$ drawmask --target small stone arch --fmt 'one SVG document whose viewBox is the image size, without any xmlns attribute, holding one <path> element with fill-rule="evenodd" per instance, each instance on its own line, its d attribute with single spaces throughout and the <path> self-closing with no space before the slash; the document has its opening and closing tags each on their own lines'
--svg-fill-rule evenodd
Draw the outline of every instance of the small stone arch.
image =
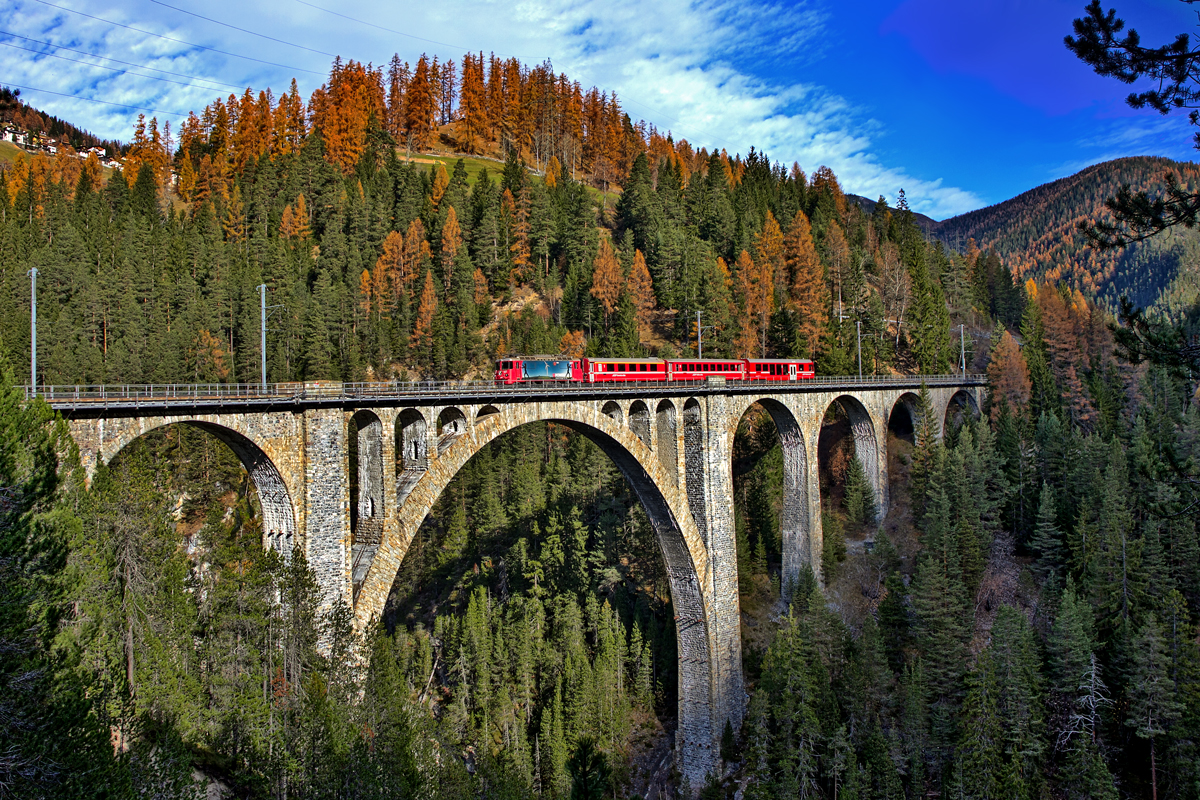
<svg viewBox="0 0 1200 800">
<path fill-rule="evenodd" d="M 678 455 L 676 413 L 676 406 L 669 400 L 662 400 L 658 405 L 656 411 L 656 449 L 658 457 L 668 475 L 674 483 L 678 484 Z"/>
<path fill-rule="evenodd" d="M 429 452 L 428 422 L 424 414 L 418 409 L 409 408 L 401 411 L 395 423 L 395 444 L 396 460 L 395 469 L 397 506 L 401 507 L 410 492 L 428 468 Z"/>
<path fill-rule="evenodd" d="M 826 407 L 826 411 L 835 404 L 839 404 L 848 416 L 855 447 L 855 454 L 863 469 L 871 486 L 876 502 L 877 518 L 884 513 L 886 498 L 886 481 L 884 468 L 881 464 L 881 455 L 876 434 L 875 425 L 870 413 L 860 400 L 851 395 L 839 395 Z"/>
<path fill-rule="evenodd" d="M 467 419 L 462 410 L 456 407 L 446 407 L 440 413 L 437 420 L 438 450 L 439 455 L 445 451 L 456 438 L 467 432 Z"/>
<path fill-rule="evenodd" d="M 603 414 L 613 420 L 619 425 L 623 424 L 624 420 L 624 413 L 619 403 L 615 401 L 609 401 L 604 404 L 602 411 Z"/>
<path fill-rule="evenodd" d="M 492 415 L 499 413 L 498 409 L 492 405 L 485 405 L 480 409 L 476 415 L 476 422 L 481 421 Z"/>
<path fill-rule="evenodd" d="M 370 540 L 377 544 L 382 530 L 382 521 L 385 515 L 383 482 L 384 476 L 382 423 L 374 411 L 360 410 L 351 417 L 348 441 L 350 452 L 351 523 L 352 541 Z"/>
<path fill-rule="evenodd" d="M 650 413 L 646 404 L 642 400 L 637 400 L 630 406 L 629 415 L 629 427 L 647 448 L 651 447 L 650 422 Z"/>
<path fill-rule="evenodd" d="M 428 462 L 428 439 L 427 430 L 428 424 L 425 416 L 417 409 L 409 408 L 403 410 L 397 417 L 395 429 L 396 461 L 396 473 L 398 478 L 403 472 L 410 470 L 425 470 Z"/>
<path fill-rule="evenodd" d="M 706 500 L 703 476 L 705 467 L 704 462 L 705 439 L 704 414 L 700 402 L 694 397 L 685 401 L 683 413 L 685 469 L 685 485 L 689 508 L 699 535 L 707 546 L 711 546 L 707 523 Z"/>
<path fill-rule="evenodd" d="M 122 450 L 134 441 L 152 430 L 172 424 L 189 425 L 209 433 L 228 446 L 247 470 L 258 494 L 262 516 L 263 546 L 289 556 L 295 546 L 299 545 L 295 511 L 292 499 L 283 476 L 275 463 L 260 446 L 244 433 L 218 423 L 194 419 L 165 418 L 151 420 L 134 435 L 119 443 L 104 462 L 109 462 Z"/>
<path fill-rule="evenodd" d="M 755 403 L 763 408 L 771 418 L 778 434 L 783 457 L 783 506 L 780 520 L 782 549 L 781 586 L 785 592 L 797 583 L 803 568 L 810 565 L 819 575 L 820 548 L 815 543 L 810 521 L 808 480 L 809 456 L 802 429 L 793 412 L 780 401 L 770 398 L 761 398 L 746 405 L 734 421 L 735 426 Z"/>
<path fill-rule="evenodd" d="M 979 417 L 980 412 L 976 398 L 973 393 L 964 389 L 960 389 L 951 396 L 947 402 L 946 408 L 942 416 L 943 430 L 949 431 L 963 424 L 968 416 L 973 419 Z"/>
<path fill-rule="evenodd" d="M 899 396 L 893 405 L 888 418 L 888 429 L 894 435 L 911 443 L 915 443 L 915 436 L 920 420 L 920 399 L 914 392 L 905 392 Z"/>
</svg>

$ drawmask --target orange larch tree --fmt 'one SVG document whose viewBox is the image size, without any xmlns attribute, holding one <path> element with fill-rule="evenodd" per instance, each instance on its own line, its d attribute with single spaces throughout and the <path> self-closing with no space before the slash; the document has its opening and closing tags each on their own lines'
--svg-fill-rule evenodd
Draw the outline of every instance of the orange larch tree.
<svg viewBox="0 0 1200 800">
<path fill-rule="evenodd" d="M 812 237 L 809 221 L 803 211 L 797 211 L 784 239 L 785 258 L 790 284 L 790 296 L 799 317 L 799 333 L 808 346 L 807 357 L 815 357 L 821 333 L 826 325 L 829 305 L 827 285 L 825 279 L 823 266 L 818 256 Z"/>
<path fill-rule="evenodd" d="M 632 301 L 636 311 L 639 334 L 647 332 L 649 327 L 651 312 L 655 306 L 655 299 L 652 280 L 643 255 L 640 250 L 635 250 L 634 258 L 629 277 L 629 289 Z"/>
<path fill-rule="evenodd" d="M 987 371 L 991 386 L 993 400 L 1004 398 L 1010 409 L 1024 409 L 1029 402 L 1031 395 L 1031 383 L 1027 364 L 1018 344 L 1006 329 L 992 351 Z M 994 402 L 991 412 L 992 422 L 996 420 L 1000 411 L 1000 405 Z"/>
<path fill-rule="evenodd" d="M 431 269 L 427 270 L 423 289 L 413 331 L 410 338 L 410 348 L 417 357 L 422 360 L 426 360 L 432 341 L 433 318 L 437 307 L 437 300 L 435 286 Z"/>
<path fill-rule="evenodd" d="M 624 273 L 608 238 L 602 238 L 597 256 L 594 261 L 593 281 L 590 293 L 600 301 L 605 315 L 605 326 L 607 330 L 609 316 L 615 311 L 620 300 L 624 282 Z"/>
<path fill-rule="evenodd" d="M 564 334 L 561 338 L 558 347 L 559 353 L 565 356 L 569 359 L 576 359 L 581 358 L 586 348 L 586 341 L 582 331 L 574 331 Z"/>
<path fill-rule="evenodd" d="M 521 188 L 512 208 L 512 242 L 510 246 L 511 259 L 510 284 L 518 286 L 522 285 L 528 280 L 531 261 L 531 251 L 529 242 L 530 226 L 530 205 L 528 188 Z M 513 198 L 510 191 L 506 189 L 504 195 L 504 202 L 508 203 Z"/>
<path fill-rule="evenodd" d="M 297 198 L 295 205 L 289 204 L 285 207 L 282 217 L 280 229 L 280 235 L 284 238 L 290 240 L 303 240 L 308 238 L 311 234 L 305 198 L 302 192 Z"/>
<path fill-rule="evenodd" d="M 411 284 L 416 278 L 423 265 L 432 257 L 424 226 L 419 217 L 414 219 L 410 223 L 403 240 L 403 252 L 399 274 L 401 284 L 408 297 L 412 296 Z"/>
<path fill-rule="evenodd" d="M 483 57 L 481 52 L 478 57 L 468 52 L 463 58 L 461 74 L 460 104 L 459 109 L 460 121 L 459 126 L 458 149 L 467 153 L 481 153 L 488 134 L 488 120 L 486 94 L 483 71 Z"/>
<path fill-rule="evenodd" d="M 779 225 L 772 212 L 768 209 L 762 230 L 756 238 L 754 258 L 761 275 L 769 280 L 772 291 L 777 287 L 786 292 L 787 284 L 787 270 L 783 235 Z"/>
<path fill-rule="evenodd" d="M 455 208 L 450 206 L 447 213 L 447 217 L 442 229 L 441 236 L 440 259 L 443 277 L 445 297 L 449 302 L 451 295 L 454 272 L 454 266 L 457 255 L 463 243 L 462 233 L 458 222 Z"/>
<path fill-rule="evenodd" d="M 405 113 L 405 132 L 411 149 L 422 151 L 431 148 L 435 106 L 427 58 L 423 53 L 416 65 L 407 93 Z"/>
<path fill-rule="evenodd" d="M 438 207 L 445 193 L 450 181 L 449 176 L 444 165 L 439 162 L 435 171 L 434 178 L 431 188 L 430 200 L 435 209 Z"/>
<path fill-rule="evenodd" d="M 765 354 L 765 339 L 767 327 L 773 306 L 773 282 L 771 276 L 743 250 L 739 255 L 735 263 L 736 280 L 742 303 L 741 329 L 734 345 L 737 355 L 744 358 L 761 357 Z"/>
</svg>

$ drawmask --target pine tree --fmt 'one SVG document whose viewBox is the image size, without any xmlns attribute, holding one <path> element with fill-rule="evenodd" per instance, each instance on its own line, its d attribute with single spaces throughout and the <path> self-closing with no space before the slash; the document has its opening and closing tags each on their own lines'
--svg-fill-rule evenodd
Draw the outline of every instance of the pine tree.
<svg viewBox="0 0 1200 800">
<path fill-rule="evenodd" d="M 1132 728 L 1137 736 L 1150 741 L 1150 764 L 1152 799 L 1157 800 L 1158 785 L 1156 755 L 1156 744 L 1158 737 L 1165 735 L 1181 717 L 1183 708 L 1177 697 L 1177 690 L 1169 675 L 1169 655 L 1157 621 L 1152 613 L 1142 626 L 1133 643 L 1133 669 L 1129 683 L 1126 725 Z"/>
<path fill-rule="evenodd" d="M 1063 556 L 1062 535 L 1057 525 L 1057 506 L 1054 490 L 1051 485 L 1043 483 L 1040 495 L 1036 528 L 1029 547 L 1037 554 L 1036 569 L 1043 580 L 1060 571 L 1063 565 Z"/>
</svg>

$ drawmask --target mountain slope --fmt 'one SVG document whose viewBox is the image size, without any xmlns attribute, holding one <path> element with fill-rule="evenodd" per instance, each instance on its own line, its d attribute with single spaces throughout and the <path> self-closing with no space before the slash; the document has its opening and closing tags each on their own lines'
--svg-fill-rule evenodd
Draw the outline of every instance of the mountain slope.
<svg viewBox="0 0 1200 800">
<path fill-rule="evenodd" d="M 1148 305 L 1175 291 L 1177 280 L 1185 280 L 1197 269 L 1200 238 L 1194 231 L 1174 231 L 1120 251 L 1101 252 L 1091 247 L 1077 227 L 1079 222 L 1108 215 L 1103 203 L 1124 184 L 1150 191 L 1162 184 L 1164 174 L 1173 170 L 1193 192 L 1200 181 L 1195 165 L 1156 157 L 1128 157 L 1095 165 L 1073 175 L 1038 187 L 999 204 L 960 215 L 929 226 L 930 233 L 957 249 L 965 249 L 968 239 L 974 238 L 980 249 L 994 249 L 1020 278 L 1047 278 L 1065 281 L 1111 305 L 1123 293 L 1140 305 Z"/>
</svg>

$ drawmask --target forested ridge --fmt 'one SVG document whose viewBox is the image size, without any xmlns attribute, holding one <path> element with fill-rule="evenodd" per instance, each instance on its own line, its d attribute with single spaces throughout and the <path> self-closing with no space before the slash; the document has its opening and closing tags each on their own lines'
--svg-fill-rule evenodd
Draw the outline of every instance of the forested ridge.
<svg viewBox="0 0 1200 800">
<path fill-rule="evenodd" d="M 972 239 L 981 247 L 994 249 L 1020 280 L 1031 279 L 1064 282 L 1115 309 L 1119 296 L 1126 295 L 1139 307 L 1157 303 L 1165 310 L 1179 311 L 1196 300 L 1197 239 L 1191 230 L 1176 230 L 1124 249 L 1104 250 L 1092 246 L 1078 225 L 1112 218 L 1104 203 L 1126 184 L 1134 191 L 1157 189 L 1169 173 L 1178 177 L 1183 188 L 1195 187 L 1194 165 L 1155 157 L 1128 157 L 1089 166 L 1074 175 L 1044 184 L 1009 200 L 926 226 L 929 233 L 964 251 Z"/>
<path fill-rule="evenodd" d="M 1015 280 L 996 250 L 956 252 L 924 236 L 905 202 L 865 213 L 847 200 L 830 171 L 783 170 L 759 154 L 682 156 L 618 115 L 627 155 L 528 139 L 517 124 L 481 125 L 477 146 L 505 159 L 486 174 L 471 153 L 444 169 L 397 108 L 390 75 L 349 61 L 305 107 L 294 91 L 214 104 L 174 141 L 152 121 L 135 134 L 126 171 L 106 180 L 94 162 L 33 157 L 0 172 L 0 258 L 5 371 L 0 396 L 0 715 L 5 725 L 0 794 L 16 797 L 194 797 L 208 785 L 247 798 L 542 797 L 651 796 L 865 798 L 1200 798 L 1200 660 L 1195 613 L 1200 597 L 1200 542 L 1195 531 L 1200 423 L 1191 382 L 1157 367 L 1117 361 L 1107 312 L 1066 281 Z M 702 310 L 706 353 L 814 355 L 825 375 L 857 371 L 855 325 L 861 321 L 863 371 L 945 371 L 957 362 L 950 325 L 964 324 L 968 361 L 989 374 L 990 402 L 942 422 L 922 391 L 912 417 L 898 406 L 888 435 L 890 509 L 881 521 L 842 408 L 829 409 L 819 443 L 824 518 L 822 572 L 779 586 L 783 456 L 769 413 L 754 407 L 739 424 L 732 467 L 748 716 L 720 739 L 720 775 L 689 787 L 670 769 L 677 686 L 675 622 L 660 548 L 642 509 L 612 463 L 585 438 L 552 423 L 521 426 L 477 454 L 438 500 L 403 562 L 380 626 L 357 640 L 344 605 L 323 614 L 308 565 L 263 549 L 258 498 L 244 468 L 224 445 L 202 431 L 173 425 L 138 439 L 86 482 L 63 422 L 24 394 L 29 267 L 39 267 L 40 382 L 258 381 L 258 284 L 270 287 L 269 377 L 273 380 L 476 376 L 499 354 L 541 352 L 682 353 L 695 344 L 689 323 Z M 429 144 L 466 149 L 462 95 L 428 115 Z M 419 65 L 395 85 L 411 100 Z M 508 86 L 538 86 L 520 64 Z M 470 57 L 461 72 L 479 78 L 485 62 Z"/>
</svg>

